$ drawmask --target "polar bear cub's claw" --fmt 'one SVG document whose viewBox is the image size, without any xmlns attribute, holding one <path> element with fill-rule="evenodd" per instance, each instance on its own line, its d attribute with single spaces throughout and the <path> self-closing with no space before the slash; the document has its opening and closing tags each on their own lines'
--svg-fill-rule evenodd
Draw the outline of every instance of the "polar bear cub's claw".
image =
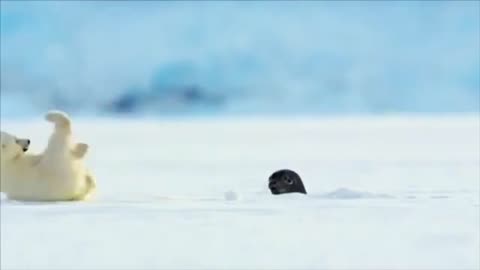
<svg viewBox="0 0 480 270">
<path fill-rule="evenodd" d="M 50 122 L 54 123 L 56 126 L 63 127 L 69 127 L 70 125 L 70 120 L 67 114 L 63 112 L 59 111 L 50 111 L 45 115 L 45 119 Z"/>
</svg>

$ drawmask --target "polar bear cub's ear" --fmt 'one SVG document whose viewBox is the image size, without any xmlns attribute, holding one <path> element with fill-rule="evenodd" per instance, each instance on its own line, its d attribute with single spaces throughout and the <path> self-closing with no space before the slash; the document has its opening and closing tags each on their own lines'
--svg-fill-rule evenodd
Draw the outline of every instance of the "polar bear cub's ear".
<svg viewBox="0 0 480 270">
<path fill-rule="evenodd" d="M 71 151 L 73 156 L 76 158 L 83 158 L 88 150 L 88 144 L 82 143 L 77 143 Z"/>
</svg>

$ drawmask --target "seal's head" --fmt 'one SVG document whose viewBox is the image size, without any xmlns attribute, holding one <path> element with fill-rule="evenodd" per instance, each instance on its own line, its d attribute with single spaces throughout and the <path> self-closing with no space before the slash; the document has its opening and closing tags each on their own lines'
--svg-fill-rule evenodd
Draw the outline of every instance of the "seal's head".
<svg viewBox="0 0 480 270">
<path fill-rule="evenodd" d="M 268 186 L 272 194 L 276 195 L 288 193 L 296 193 L 294 192 L 300 193 L 307 194 L 306 190 L 300 177 L 297 173 L 291 170 L 286 169 L 282 169 L 273 173 L 269 178 L 269 182 Z"/>
</svg>

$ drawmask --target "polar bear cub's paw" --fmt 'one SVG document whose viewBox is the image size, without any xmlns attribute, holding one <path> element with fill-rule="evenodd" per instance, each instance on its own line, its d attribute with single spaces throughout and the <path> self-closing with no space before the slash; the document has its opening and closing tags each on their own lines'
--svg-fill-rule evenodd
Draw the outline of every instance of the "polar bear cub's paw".
<svg viewBox="0 0 480 270">
<path fill-rule="evenodd" d="M 72 150 L 72 155 L 77 158 L 83 158 L 87 152 L 89 147 L 88 144 L 82 143 L 77 143 Z"/>
<path fill-rule="evenodd" d="M 50 111 L 45 115 L 45 119 L 50 122 L 54 123 L 57 127 L 69 127 L 70 125 L 70 119 L 66 113 L 59 111 Z"/>
</svg>

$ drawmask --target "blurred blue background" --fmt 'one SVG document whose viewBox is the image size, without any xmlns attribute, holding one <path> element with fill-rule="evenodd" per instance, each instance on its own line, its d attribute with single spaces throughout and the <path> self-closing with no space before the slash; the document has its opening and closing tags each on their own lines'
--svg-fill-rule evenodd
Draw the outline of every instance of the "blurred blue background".
<svg viewBox="0 0 480 270">
<path fill-rule="evenodd" d="M 1 1 L 1 116 L 35 115 L 51 108 L 63 109 L 73 114 L 88 115 L 250 115 L 334 114 L 438 113 L 477 113 L 480 108 L 480 5 L 477 1 L 456 2 L 452 1 L 292 2 L 161 2 L 107 1 L 103 2 L 37 1 Z"/>
</svg>

